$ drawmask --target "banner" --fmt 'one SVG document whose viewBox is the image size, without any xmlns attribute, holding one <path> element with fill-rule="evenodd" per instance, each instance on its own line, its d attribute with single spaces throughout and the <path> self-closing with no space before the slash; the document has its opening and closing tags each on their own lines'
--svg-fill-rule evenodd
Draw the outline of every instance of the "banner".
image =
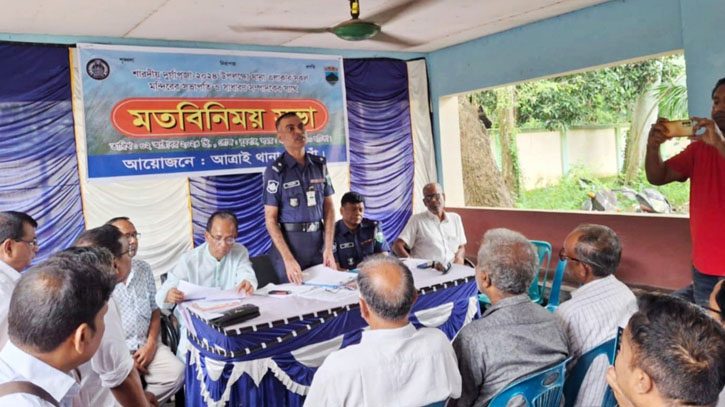
<svg viewBox="0 0 725 407">
<path fill-rule="evenodd" d="M 261 172 L 285 150 L 276 137 L 275 119 L 286 112 L 293 111 L 300 116 L 308 132 L 307 152 L 325 156 L 330 164 L 345 163 L 349 160 L 344 78 L 341 57 L 335 56 L 165 48 L 156 48 L 78 44 L 84 114 L 89 180 L 112 179 L 152 175 L 174 174 L 190 176 Z"/>
</svg>

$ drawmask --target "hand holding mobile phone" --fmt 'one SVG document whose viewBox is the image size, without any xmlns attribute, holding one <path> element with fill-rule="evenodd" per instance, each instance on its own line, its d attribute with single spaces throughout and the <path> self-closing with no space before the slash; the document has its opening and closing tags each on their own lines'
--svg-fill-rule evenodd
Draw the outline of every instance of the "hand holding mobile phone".
<svg viewBox="0 0 725 407">
<path fill-rule="evenodd" d="M 269 293 L 269 295 L 274 295 L 285 296 L 290 294 L 290 291 L 282 290 L 270 290 Z"/>
</svg>

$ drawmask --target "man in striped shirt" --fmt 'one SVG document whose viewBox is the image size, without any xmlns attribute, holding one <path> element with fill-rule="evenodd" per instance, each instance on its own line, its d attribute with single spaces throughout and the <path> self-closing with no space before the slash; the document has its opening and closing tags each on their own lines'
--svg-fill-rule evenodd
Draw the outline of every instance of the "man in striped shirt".
<svg viewBox="0 0 725 407">
<path fill-rule="evenodd" d="M 613 230 L 603 225 L 583 224 L 575 228 L 566 238 L 559 256 L 561 260 L 567 260 L 566 273 L 582 286 L 572 293 L 572 298 L 561 305 L 555 313 L 569 339 L 569 352 L 572 358 L 569 368 L 571 369 L 583 354 L 616 335 L 618 326 L 625 326 L 630 316 L 637 311 L 636 299 L 631 290 L 614 276 L 621 257 L 621 244 Z M 588 407 L 601 406 L 606 388 L 605 374 L 609 365 L 605 355 L 601 355 L 594 360 L 581 385 L 575 405 L 579 407 Z"/>
</svg>

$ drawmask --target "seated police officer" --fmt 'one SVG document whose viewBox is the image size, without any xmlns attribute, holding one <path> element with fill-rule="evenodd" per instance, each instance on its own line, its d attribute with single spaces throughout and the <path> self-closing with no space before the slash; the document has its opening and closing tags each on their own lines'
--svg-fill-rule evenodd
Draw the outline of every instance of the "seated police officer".
<svg viewBox="0 0 725 407">
<path fill-rule="evenodd" d="M 302 281 L 302 269 L 323 263 L 330 268 L 336 268 L 332 247 L 333 243 L 334 213 L 332 197 L 334 191 L 327 170 L 325 158 L 305 152 L 307 137 L 304 122 L 293 112 L 287 112 L 279 117 L 276 122 L 278 140 L 285 146 L 285 152 L 264 171 L 263 182 L 264 186 L 263 199 L 265 214 L 265 224 L 273 243 L 269 253 L 276 274 L 281 282 L 292 282 L 299 285 Z"/>
<path fill-rule="evenodd" d="M 356 192 L 348 192 L 342 196 L 340 212 L 343 219 L 336 221 L 333 250 L 338 269 L 343 270 L 353 270 L 366 257 L 373 254 L 380 253 L 387 255 L 390 249 L 383 235 L 381 222 L 364 218 L 365 201 L 363 196 Z"/>
</svg>

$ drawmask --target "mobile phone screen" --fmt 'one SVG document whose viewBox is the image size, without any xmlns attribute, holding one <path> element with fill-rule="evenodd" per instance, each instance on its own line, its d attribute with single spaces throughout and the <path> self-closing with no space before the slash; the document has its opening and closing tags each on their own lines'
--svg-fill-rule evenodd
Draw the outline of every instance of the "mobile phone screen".
<svg viewBox="0 0 725 407">
<path fill-rule="evenodd" d="M 269 290 L 269 295 L 289 295 L 290 293 L 289 291 L 281 290 L 271 290 L 270 292 Z"/>
</svg>

